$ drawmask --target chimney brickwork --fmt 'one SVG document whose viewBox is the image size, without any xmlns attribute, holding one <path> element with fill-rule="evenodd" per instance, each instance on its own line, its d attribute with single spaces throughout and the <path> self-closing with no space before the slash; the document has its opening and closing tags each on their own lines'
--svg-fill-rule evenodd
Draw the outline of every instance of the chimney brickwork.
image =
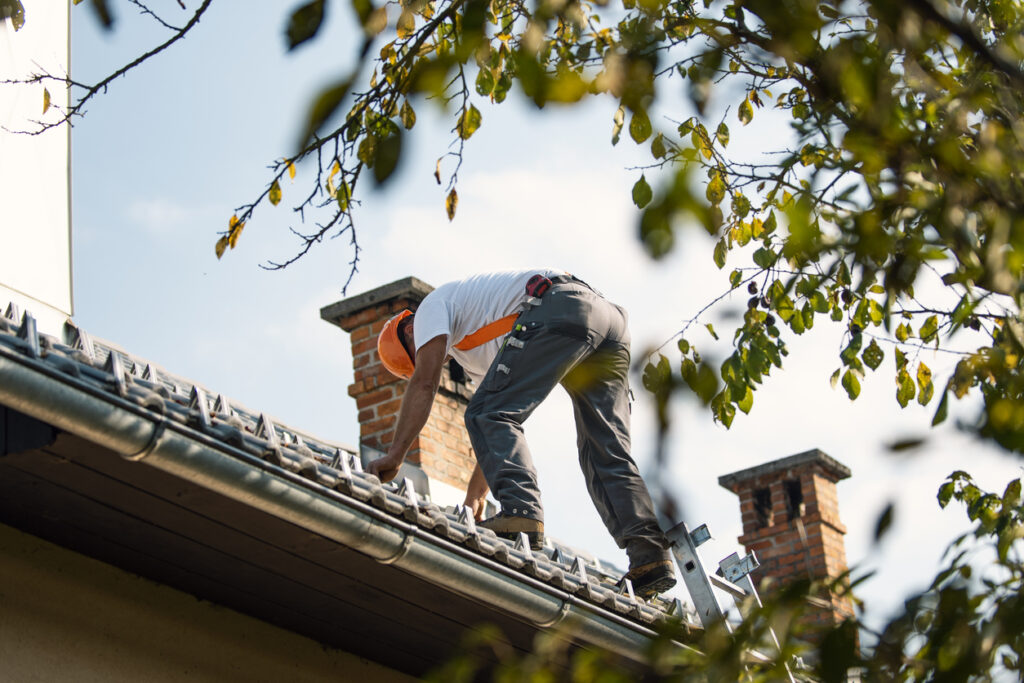
<svg viewBox="0 0 1024 683">
<path fill-rule="evenodd" d="M 840 521 L 836 482 L 851 476 L 849 468 L 816 449 L 720 477 L 719 484 L 739 496 L 743 531 L 738 540 L 747 550 L 756 553 L 761 565 L 752 577 L 763 582 L 770 577 L 780 587 L 799 579 L 826 580 L 842 577 L 847 570 L 844 538 L 847 529 Z M 820 609 L 811 611 L 807 621 L 833 625 L 853 616 L 852 601 L 833 592 L 821 597 Z M 772 591 L 772 585 L 764 585 L 765 590 Z"/>
<path fill-rule="evenodd" d="M 433 287 L 413 277 L 409 277 L 321 308 L 321 318 L 349 332 L 353 361 L 354 379 L 347 391 L 356 401 L 360 426 L 360 445 L 383 451 L 392 441 L 406 382 L 390 374 L 381 363 L 376 350 L 377 338 L 386 321 L 402 310 L 408 308 L 414 310 Z M 407 461 L 419 465 L 430 479 L 465 490 L 476 460 L 464 426 L 464 413 L 472 392 L 464 382 L 455 381 L 446 367 L 427 423 L 409 450 Z"/>
</svg>

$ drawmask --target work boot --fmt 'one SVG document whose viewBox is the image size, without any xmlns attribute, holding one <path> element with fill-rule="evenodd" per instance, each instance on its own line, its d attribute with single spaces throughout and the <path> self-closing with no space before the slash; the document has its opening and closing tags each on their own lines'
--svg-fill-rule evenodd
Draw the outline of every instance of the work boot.
<svg viewBox="0 0 1024 683">
<path fill-rule="evenodd" d="M 544 543 L 544 529 L 543 522 L 531 518 L 508 515 L 501 511 L 496 515 L 482 521 L 477 525 L 492 530 L 499 537 L 515 541 L 521 532 L 526 534 L 531 550 L 542 550 Z"/>
<path fill-rule="evenodd" d="M 631 581 L 633 589 L 635 595 L 647 600 L 672 588 L 676 583 L 674 566 L 671 560 L 665 559 L 641 565 L 630 569 L 625 578 Z"/>
</svg>

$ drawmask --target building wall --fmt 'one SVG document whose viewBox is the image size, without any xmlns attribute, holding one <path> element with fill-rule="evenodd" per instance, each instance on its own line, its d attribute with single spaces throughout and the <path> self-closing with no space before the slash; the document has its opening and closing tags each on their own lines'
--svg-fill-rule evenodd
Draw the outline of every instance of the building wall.
<svg viewBox="0 0 1024 683">
<path fill-rule="evenodd" d="M 0 679 L 17 683 L 71 681 L 78 683 L 153 683 L 310 682 L 359 680 L 390 682 L 414 680 L 405 675 L 338 650 L 329 649 L 316 642 L 72 552 L 0 524 Z"/>
<path fill-rule="evenodd" d="M 23 311 L 30 310 L 38 320 L 40 329 L 51 334 L 58 334 L 64 321 L 73 311 L 71 276 L 70 207 L 70 127 L 62 126 L 37 136 L 16 134 L 0 129 L 0 304 L 3 309 L 12 301 Z M 42 69 L 56 75 L 64 75 L 69 67 L 69 2 L 25 2 L 25 24 L 16 32 L 10 20 L 0 20 L 0 73 L 5 78 L 25 78 Z M 13 130 L 33 129 L 32 120 L 53 121 L 68 104 L 67 90 L 56 82 L 22 85 L 0 85 L 0 127 Z M 51 96 L 51 109 L 43 115 L 44 86 Z"/>
</svg>

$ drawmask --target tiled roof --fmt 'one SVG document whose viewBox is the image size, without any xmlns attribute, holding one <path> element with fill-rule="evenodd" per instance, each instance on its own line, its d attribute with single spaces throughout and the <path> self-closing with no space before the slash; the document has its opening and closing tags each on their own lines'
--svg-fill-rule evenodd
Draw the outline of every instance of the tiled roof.
<svg viewBox="0 0 1024 683">
<path fill-rule="evenodd" d="M 658 599 L 648 602 L 634 597 L 618 569 L 587 554 L 553 541 L 541 552 L 533 552 L 521 542 L 513 543 L 499 538 L 491 531 L 477 527 L 465 509 L 441 508 L 414 490 L 410 481 L 382 485 L 376 477 L 363 472 L 358 454 L 351 448 L 325 441 L 287 426 L 208 389 L 89 336 L 86 332 L 68 325 L 64 340 L 36 332 L 34 319 L 11 305 L 0 319 L 0 354 L 17 356 L 22 363 L 91 395 L 125 400 L 158 419 L 162 417 L 208 441 L 213 438 L 225 452 L 239 458 L 259 458 L 272 470 L 299 480 L 313 493 L 333 501 L 354 501 L 369 505 L 395 520 L 413 524 L 434 535 L 471 551 L 485 565 L 496 562 L 521 574 L 524 581 L 538 581 L 641 625 L 650 625 L 671 616 L 681 616 L 692 624 L 696 622 L 689 608 L 676 599 Z"/>
</svg>

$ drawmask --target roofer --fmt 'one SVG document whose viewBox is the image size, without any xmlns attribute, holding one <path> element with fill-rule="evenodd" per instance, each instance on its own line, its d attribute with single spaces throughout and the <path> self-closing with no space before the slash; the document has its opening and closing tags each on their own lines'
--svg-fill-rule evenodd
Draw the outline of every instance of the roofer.
<svg viewBox="0 0 1024 683">
<path fill-rule="evenodd" d="M 567 390 L 574 406 L 580 463 L 592 500 L 614 540 L 630 557 L 630 578 L 636 594 L 648 598 L 676 584 L 667 541 L 655 517 L 651 497 L 630 455 L 628 370 L 630 360 L 626 310 L 605 299 L 583 281 L 562 271 L 546 269 L 482 274 L 440 286 L 425 297 L 414 314 L 408 309 L 388 320 L 378 339 L 378 353 L 387 370 L 408 381 L 392 443 L 385 456 L 369 464 L 367 470 L 388 482 L 396 476 L 410 446 L 427 421 L 446 358 L 453 357 L 478 384 L 465 413 L 466 425 L 477 461 L 464 501 L 480 519 L 489 487 L 500 504 L 501 512 L 479 524 L 508 539 L 525 532 L 534 550 L 543 546 L 543 512 L 536 474 L 523 431 L 523 423 L 559 382 Z"/>
</svg>

